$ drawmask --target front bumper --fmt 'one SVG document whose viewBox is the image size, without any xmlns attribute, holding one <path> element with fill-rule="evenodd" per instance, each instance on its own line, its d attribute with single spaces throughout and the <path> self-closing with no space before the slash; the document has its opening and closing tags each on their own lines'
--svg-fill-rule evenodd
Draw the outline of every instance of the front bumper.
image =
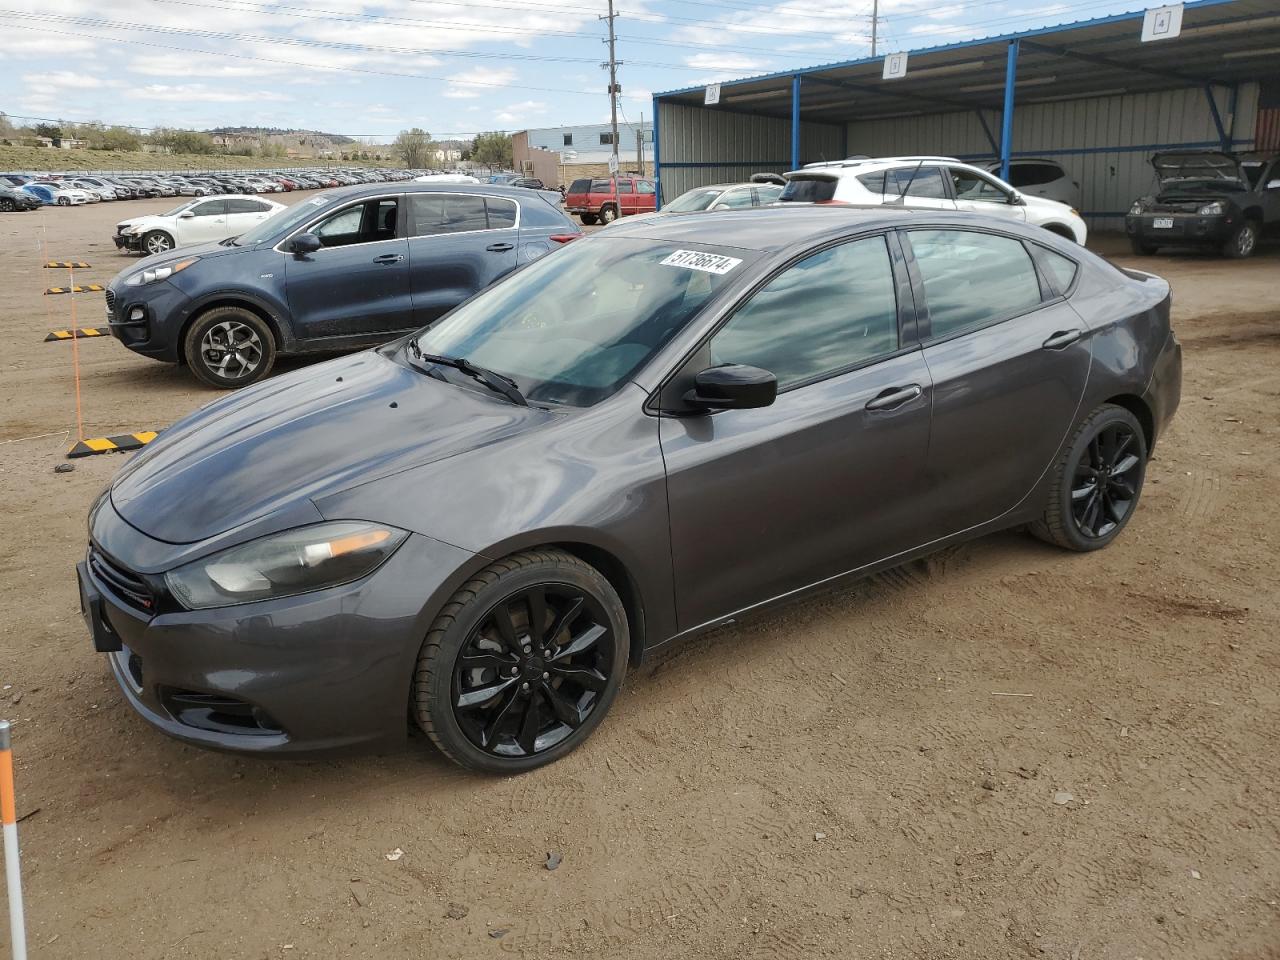
<svg viewBox="0 0 1280 960">
<path fill-rule="evenodd" d="M 1218 245 L 1224 243 L 1234 232 L 1237 222 L 1237 217 L 1230 213 L 1212 216 L 1201 216 L 1196 214 L 1145 212 L 1139 215 L 1129 214 L 1125 217 L 1126 231 L 1129 236 L 1155 246 L 1163 244 L 1195 244 Z M 1157 220 L 1168 221 L 1172 226 L 1162 227 L 1154 226 Z"/>
<path fill-rule="evenodd" d="M 172 363 L 180 362 L 179 334 L 190 309 L 192 299 L 167 280 L 132 287 L 122 283 L 107 289 L 107 324 L 112 336 L 133 351 L 149 358 Z"/>
<path fill-rule="evenodd" d="M 79 565 L 83 614 L 128 703 L 148 722 L 171 737 L 208 748 L 263 754 L 305 755 L 340 750 L 385 748 L 405 740 L 409 697 L 416 659 L 430 622 L 431 586 L 471 559 L 471 554 L 415 534 L 373 574 L 355 583 L 294 597 L 203 611 L 168 609 L 161 599 L 158 615 L 142 611 L 119 589 L 117 575 L 100 576 L 101 566 Z M 108 556 L 109 570 L 126 569 L 117 557 Z M 106 550 L 95 544 L 91 556 L 106 557 Z M 147 551 L 166 547 L 152 540 Z M 143 536 L 131 528 L 126 540 Z"/>
<path fill-rule="evenodd" d="M 141 235 L 114 234 L 112 238 L 117 249 L 124 249 L 137 252 L 141 252 Z"/>
</svg>

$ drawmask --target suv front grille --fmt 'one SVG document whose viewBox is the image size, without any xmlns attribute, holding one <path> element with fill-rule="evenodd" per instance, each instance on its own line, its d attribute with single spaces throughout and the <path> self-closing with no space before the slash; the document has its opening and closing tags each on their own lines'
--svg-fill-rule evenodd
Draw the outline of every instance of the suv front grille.
<svg viewBox="0 0 1280 960">
<path fill-rule="evenodd" d="M 91 547 L 88 559 L 89 568 L 94 575 L 111 589 L 114 594 L 131 606 L 145 613 L 154 614 L 157 606 L 155 596 L 144 579 L 111 560 L 95 547 Z"/>
<path fill-rule="evenodd" d="M 108 288 L 104 294 L 108 311 L 113 313 L 114 311 L 116 296 L 114 291 Z"/>
</svg>

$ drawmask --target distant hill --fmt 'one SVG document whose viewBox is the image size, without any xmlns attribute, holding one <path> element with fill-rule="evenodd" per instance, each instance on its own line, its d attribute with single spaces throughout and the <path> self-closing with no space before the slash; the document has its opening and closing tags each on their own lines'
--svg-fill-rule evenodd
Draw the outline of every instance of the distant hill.
<svg viewBox="0 0 1280 960">
<path fill-rule="evenodd" d="M 204 131 L 213 136 L 229 137 L 286 138 L 303 138 L 313 143 L 322 139 L 336 145 L 355 143 L 354 139 L 346 136 L 311 130 L 262 127 L 234 126 L 236 127 L 219 127 Z"/>
</svg>

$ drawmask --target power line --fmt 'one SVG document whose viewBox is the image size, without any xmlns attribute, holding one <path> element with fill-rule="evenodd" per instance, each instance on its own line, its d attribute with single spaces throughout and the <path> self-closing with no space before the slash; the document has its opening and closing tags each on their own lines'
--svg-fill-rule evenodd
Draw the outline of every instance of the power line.
<svg viewBox="0 0 1280 960">
<path fill-rule="evenodd" d="M 63 124 L 80 127 L 87 126 L 117 127 L 140 131 L 152 131 L 168 129 L 186 129 L 174 127 L 155 126 L 99 120 L 88 121 L 84 120 L 74 120 L 63 117 L 43 117 L 5 113 L 6 117 L 19 120 Z M 392 135 L 385 133 L 350 133 L 326 131 L 300 130 L 296 132 L 348 138 L 355 140 L 384 138 Z M 474 132 L 443 132 L 432 135 L 433 140 L 458 139 L 474 136 Z M 501 129 L 489 131 L 507 134 L 519 132 L 513 129 Z"/>
<path fill-rule="evenodd" d="M 592 92 L 579 89 L 546 87 L 519 83 L 461 80 L 450 77 L 380 70 L 350 66 L 340 66 L 285 60 L 218 50 L 184 47 L 139 40 L 134 38 L 122 38 L 6 22 L 6 28 L 63 36 L 180 52 L 223 57 L 257 63 L 266 63 L 339 73 L 354 73 L 397 78 L 436 81 L 461 86 L 596 96 Z M 649 99 L 642 97 L 633 99 Z"/>
</svg>

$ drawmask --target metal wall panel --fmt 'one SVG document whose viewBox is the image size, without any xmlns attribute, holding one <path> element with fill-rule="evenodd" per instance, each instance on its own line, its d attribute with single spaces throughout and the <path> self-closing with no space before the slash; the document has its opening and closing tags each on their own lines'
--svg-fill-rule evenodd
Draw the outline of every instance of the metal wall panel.
<svg viewBox="0 0 1280 960">
<path fill-rule="evenodd" d="M 660 168 L 660 187 L 664 203 L 695 187 L 713 183 L 744 181 L 757 172 L 783 172 L 790 169 L 790 121 L 716 109 L 660 103 L 657 128 Z M 841 157 L 843 130 L 838 126 L 803 122 L 801 126 L 801 162 Z"/>
<path fill-rule="evenodd" d="M 1219 138 L 1203 87 L 1192 87 L 1167 91 L 1026 104 L 1014 109 L 1013 155 L 1053 157 L 1082 185 L 1082 211 L 1092 226 L 1115 228 L 1134 199 L 1151 190 L 1154 184 L 1149 158 L 1155 149 L 1188 146 L 1217 146 Z M 847 139 L 849 153 L 876 156 L 938 154 L 969 159 L 993 159 L 996 155 L 975 113 L 961 112 L 849 123 Z M 1215 87 L 1215 98 L 1224 123 L 1233 136 L 1235 149 L 1247 149 L 1253 145 L 1259 90 L 1256 82 L 1240 86 L 1233 118 L 1230 112 L 1230 91 Z M 987 123 L 998 138 L 1000 112 L 987 112 Z"/>
</svg>

